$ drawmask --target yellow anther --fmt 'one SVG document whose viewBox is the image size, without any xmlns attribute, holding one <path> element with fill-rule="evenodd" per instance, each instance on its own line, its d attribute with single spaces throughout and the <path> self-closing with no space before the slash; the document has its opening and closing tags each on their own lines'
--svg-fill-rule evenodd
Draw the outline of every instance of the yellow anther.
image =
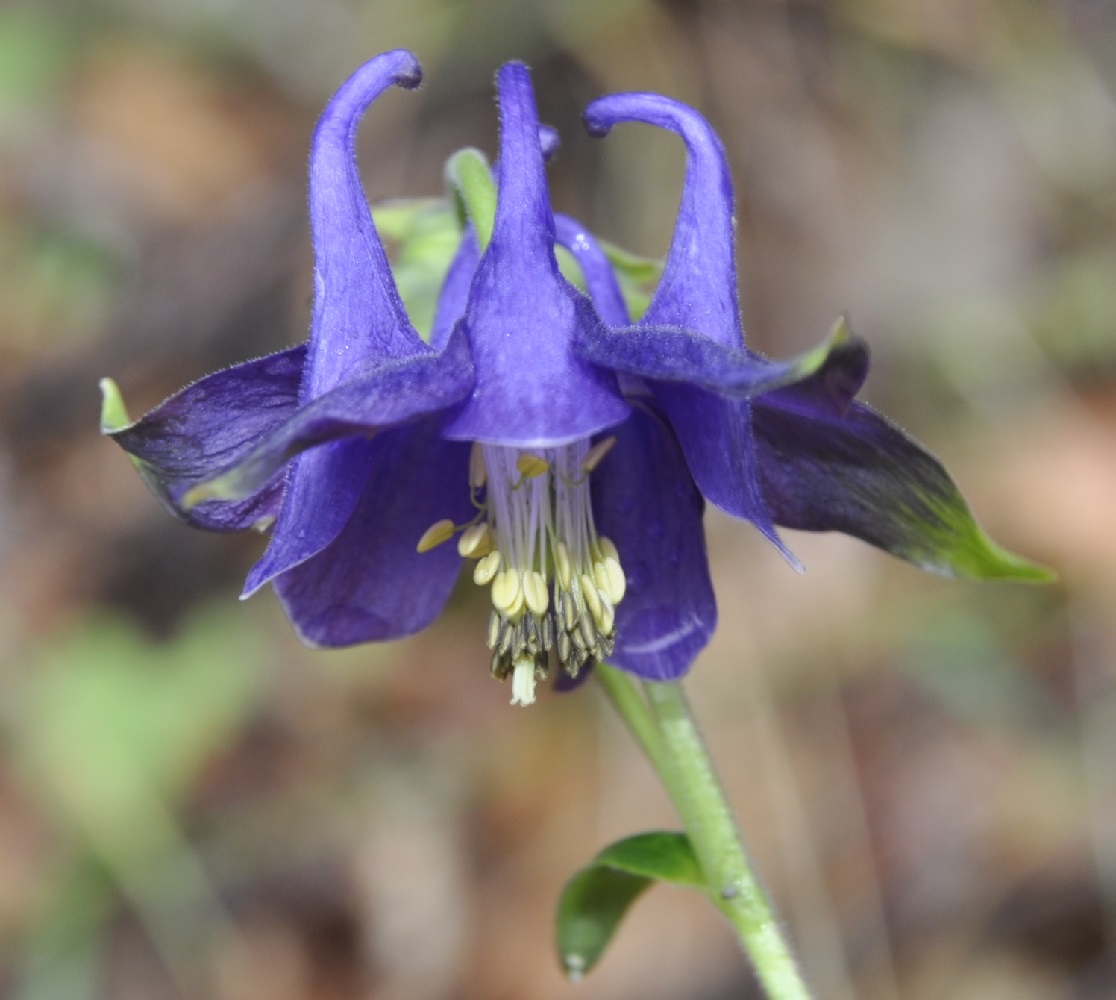
<svg viewBox="0 0 1116 1000">
<path fill-rule="evenodd" d="M 580 575 L 579 580 L 585 604 L 595 619 L 599 617 L 601 611 L 601 607 L 596 586 L 592 578 L 589 574 L 585 573 Z"/>
<path fill-rule="evenodd" d="M 266 515 L 257 519 L 251 526 L 253 530 L 262 533 L 267 532 L 272 526 L 276 520 L 275 516 L 271 515 Z"/>
<path fill-rule="evenodd" d="M 475 583 L 480 586 L 484 586 L 493 580 L 500 568 L 502 556 L 499 550 L 493 550 L 487 555 L 481 558 L 474 569 L 473 578 Z"/>
<path fill-rule="evenodd" d="M 596 585 L 597 589 L 601 592 L 607 593 L 608 587 L 608 580 L 607 573 L 603 561 L 598 560 L 591 565 L 591 575 Z"/>
<path fill-rule="evenodd" d="M 512 610 L 518 601 L 522 605 L 522 591 L 519 572 L 514 568 L 509 568 L 496 574 L 492 581 L 491 598 L 495 607 L 509 616 L 513 614 Z"/>
<path fill-rule="evenodd" d="M 602 558 L 612 558 L 619 562 L 620 558 L 617 548 L 610 538 L 601 535 L 597 541 L 597 546 Z"/>
<path fill-rule="evenodd" d="M 454 535 L 455 523 L 449 519 L 443 519 L 436 522 L 427 529 L 418 541 L 416 548 L 419 553 L 424 553 L 438 546 Z"/>
<path fill-rule="evenodd" d="M 594 620 L 599 630 L 602 634 L 607 636 L 612 630 L 615 622 L 615 612 L 612 604 L 606 597 L 602 596 L 600 603 L 600 615 L 594 615 Z"/>
<path fill-rule="evenodd" d="M 486 465 L 483 453 L 483 446 L 478 442 L 473 442 L 470 453 L 469 462 L 469 485 L 474 490 L 479 490 L 485 486 L 487 478 Z"/>
<path fill-rule="evenodd" d="M 570 589 L 572 578 L 572 568 L 568 549 L 564 542 L 558 541 L 555 547 L 554 554 L 555 570 L 561 590 L 566 591 Z"/>
<path fill-rule="evenodd" d="M 489 554 L 491 550 L 491 544 L 490 535 L 487 523 L 482 521 L 466 529 L 458 541 L 458 551 L 461 557 L 479 559 Z"/>
<path fill-rule="evenodd" d="M 618 560 L 611 556 L 607 556 L 602 560 L 594 563 L 594 578 L 600 591 L 605 594 L 614 605 L 619 603 L 623 598 L 626 591 L 626 577 Z"/>
<path fill-rule="evenodd" d="M 542 574 L 536 571 L 528 571 L 523 575 L 522 584 L 524 599 L 527 607 L 535 614 L 541 616 L 546 613 L 549 603 L 549 596 L 546 581 Z"/>
<path fill-rule="evenodd" d="M 524 452 L 519 454 L 516 461 L 516 466 L 523 479 L 533 479 L 543 474 L 549 470 L 550 466 L 549 462 L 539 456 Z"/>
<path fill-rule="evenodd" d="M 523 589 L 521 584 L 518 590 L 513 601 L 505 610 L 506 616 L 513 621 L 518 622 L 521 617 L 525 602 Z"/>
<path fill-rule="evenodd" d="M 581 462 L 581 469 L 587 474 L 593 472 L 603 459 L 612 449 L 615 445 L 617 440 L 614 435 L 596 442 L 588 451 Z"/>
</svg>

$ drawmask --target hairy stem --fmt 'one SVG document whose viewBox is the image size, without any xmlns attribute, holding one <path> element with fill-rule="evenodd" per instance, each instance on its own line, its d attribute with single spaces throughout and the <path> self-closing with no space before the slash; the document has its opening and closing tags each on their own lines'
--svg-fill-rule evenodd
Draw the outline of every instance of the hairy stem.
<svg viewBox="0 0 1116 1000">
<path fill-rule="evenodd" d="M 637 685 L 622 672 L 603 666 L 597 671 L 605 691 L 644 751 L 675 805 L 707 880 L 709 898 L 730 921 L 770 1000 L 812 1000 L 768 899 L 754 873 L 733 816 L 679 682 L 644 682 L 642 696 Z"/>
</svg>

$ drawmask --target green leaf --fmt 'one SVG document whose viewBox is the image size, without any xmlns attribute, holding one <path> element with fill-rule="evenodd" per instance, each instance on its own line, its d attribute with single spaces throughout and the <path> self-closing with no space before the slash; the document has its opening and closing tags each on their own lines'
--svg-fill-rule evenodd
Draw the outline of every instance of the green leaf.
<svg viewBox="0 0 1116 1000">
<path fill-rule="evenodd" d="M 557 948 L 562 967 L 571 980 L 577 981 L 598 962 L 631 904 L 656 880 L 706 890 L 706 881 L 688 838 L 685 834 L 659 831 L 636 835 L 614 843 L 599 853 L 589 865 L 575 873 L 566 884 L 559 902 L 556 916 Z"/>
</svg>

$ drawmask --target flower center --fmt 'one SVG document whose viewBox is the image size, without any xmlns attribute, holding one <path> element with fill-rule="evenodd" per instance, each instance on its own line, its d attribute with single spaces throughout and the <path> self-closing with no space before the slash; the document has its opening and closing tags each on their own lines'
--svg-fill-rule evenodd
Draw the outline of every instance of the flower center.
<svg viewBox="0 0 1116 1000">
<path fill-rule="evenodd" d="M 492 650 L 491 673 L 499 679 L 512 678 L 512 704 L 532 704 L 536 682 L 546 678 L 552 658 L 573 678 L 586 666 L 612 655 L 615 643 L 615 608 L 625 594 L 626 580 L 614 543 L 596 533 L 592 511 L 588 478 L 616 441 L 610 437 L 591 446 L 587 440 L 536 451 L 474 443 L 470 464 L 470 484 L 479 516 L 462 530 L 457 547 L 463 556 L 476 560 L 472 578 L 480 586 L 490 586 L 492 603 L 487 632 L 487 646 Z M 459 529 L 447 520 L 431 526 L 419 543 L 420 552 L 446 540 Z"/>
</svg>

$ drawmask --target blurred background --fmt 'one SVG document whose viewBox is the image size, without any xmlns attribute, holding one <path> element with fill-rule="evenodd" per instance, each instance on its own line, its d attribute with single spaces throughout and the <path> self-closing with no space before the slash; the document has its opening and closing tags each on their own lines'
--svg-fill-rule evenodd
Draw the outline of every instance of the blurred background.
<svg viewBox="0 0 1116 1000">
<path fill-rule="evenodd" d="M 98 427 L 98 377 L 116 377 L 135 415 L 203 372 L 300 341 L 308 328 L 312 264 L 305 213 L 305 162 L 314 119 L 335 86 L 372 53 L 410 46 L 427 70 L 421 92 L 385 94 L 359 136 L 369 197 L 441 194 L 444 158 L 465 143 L 495 152 L 494 69 L 513 56 L 533 65 L 541 113 L 564 137 L 551 173 L 555 204 L 631 250 L 660 257 L 668 245 L 684 160 L 677 139 L 634 124 L 592 141 L 578 123 L 584 103 L 609 90 L 656 89 L 699 107 L 722 133 L 737 182 L 742 302 L 750 345 L 779 356 L 816 344 L 842 310 L 875 350 L 867 396 L 944 457 L 990 533 L 1062 574 L 1057 587 L 980 586 L 930 578 L 844 537 L 786 535 L 808 571 L 799 577 L 746 526 L 707 518 L 723 624 L 688 685 L 757 862 L 822 1000 L 1078 1000 L 1116 997 L 1116 8 L 1102 0 L 705 0 L 186 0 L 10 0 L 0 6 L 0 995 L 17 1000 L 554 1000 L 570 997 L 714 1000 L 758 996 L 729 932 L 701 899 L 660 887 L 641 900 L 598 969 L 578 988 L 563 980 L 552 946 L 551 915 L 565 877 L 615 837 L 676 824 L 663 792 L 594 687 L 519 711 L 487 676 L 482 596 L 464 586 L 438 625 L 407 642 L 324 654 L 301 649 L 269 592 L 240 605 L 237 591 L 263 540 L 197 533 L 171 520 Z"/>
</svg>

